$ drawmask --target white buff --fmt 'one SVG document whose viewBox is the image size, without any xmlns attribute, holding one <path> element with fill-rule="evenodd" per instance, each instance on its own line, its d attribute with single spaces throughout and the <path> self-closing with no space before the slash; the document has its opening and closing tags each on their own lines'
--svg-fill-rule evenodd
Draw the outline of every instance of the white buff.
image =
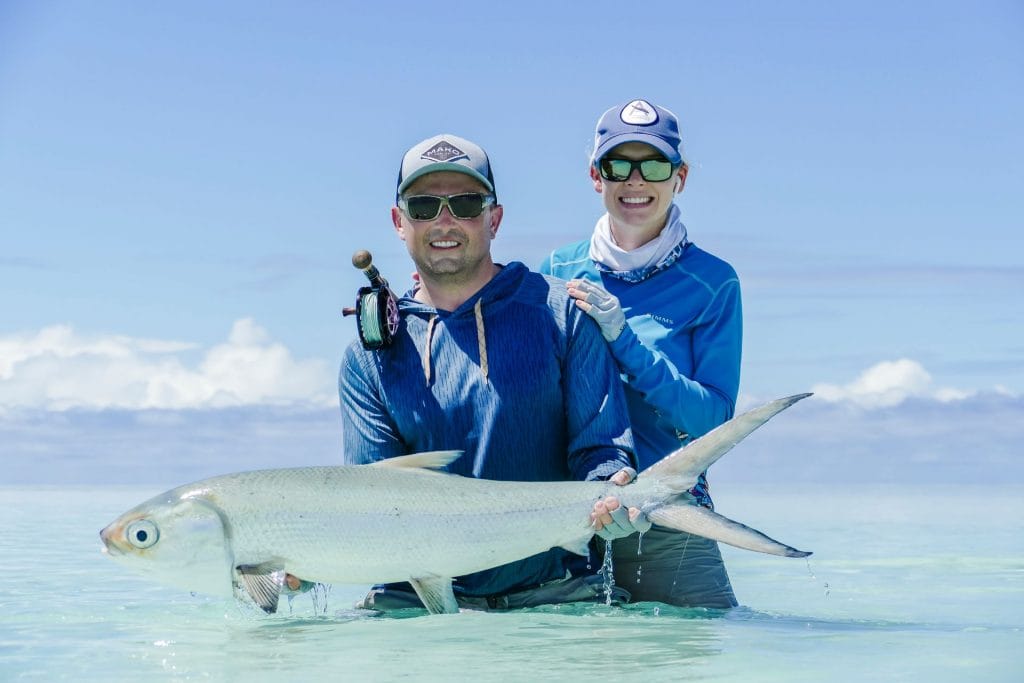
<svg viewBox="0 0 1024 683">
<path fill-rule="evenodd" d="M 679 207 L 673 204 L 665 227 L 653 240 L 635 249 L 627 251 L 616 244 L 611 232 L 609 216 L 606 212 L 597 222 L 590 244 L 590 258 L 614 271 L 629 271 L 656 266 L 672 252 L 675 247 L 687 237 L 686 227 L 682 222 Z"/>
</svg>

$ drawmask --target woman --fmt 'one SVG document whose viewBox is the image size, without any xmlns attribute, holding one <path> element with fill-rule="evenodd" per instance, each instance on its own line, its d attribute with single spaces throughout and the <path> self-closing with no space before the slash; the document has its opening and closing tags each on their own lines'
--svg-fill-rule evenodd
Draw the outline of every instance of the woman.
<svg viewBox="0 0 1024 683">
<path fill-rule="evenodd" d="M 645 467 L 732 417 L 738 392 L 742 329 L 740 286 L 732 266 L 689 242 L 674 196 L 682 191 L 689 170 L 682 154 L 678 122 L 673 112 L 641 99 L 608 110 L 598 121 L 590 177 L 606 208 L 589 239 L 554 250 L 540 270 L 568 281 L 567 288 L 577 305 L 597 321 L 627 382 L 626 391 L 640 466 Z M 648 532 L 613 541 L 615 575 L 636 601 L 656 601 L 687 607 L 729 608 L 737 604 L 716 541 L 655 527 Z M 704 474 L 690 493 L 695 504 L 713 508 Z"/>
</svg>

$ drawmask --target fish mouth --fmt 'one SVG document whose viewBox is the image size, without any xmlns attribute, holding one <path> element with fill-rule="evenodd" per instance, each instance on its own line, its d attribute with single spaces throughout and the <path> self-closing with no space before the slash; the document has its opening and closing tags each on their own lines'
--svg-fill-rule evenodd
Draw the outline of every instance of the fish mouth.
<svg viewBox="0 0 1024 683">
<path fill-rule="evenodd" d="M 120 525 L 112 524 L 99 531 L 99 535 L 103 544 L 101 551 L 105 554 L 112 556 L 123 555 L 124 551 L 118 546 L 116 537 L 120 531 Z"/>
</svg>

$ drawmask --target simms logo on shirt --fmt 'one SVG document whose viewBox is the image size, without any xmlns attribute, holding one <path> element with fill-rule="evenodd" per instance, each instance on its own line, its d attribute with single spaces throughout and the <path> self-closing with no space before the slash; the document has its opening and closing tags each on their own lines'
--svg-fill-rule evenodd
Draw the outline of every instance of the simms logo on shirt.
<svg viewBox="0 0 1024 683">
<path fill-rule="evenodd" d="M 421 155 L 421 159 L 437 162 L 447 162 L 456 159 L 464 158 L 469 159 L 468 155 L 464 152 L 450 143 L 442 140 L 426 151 Z"/>
<path fill-rule="evenodd" d="M 652 314 L 652 318 L 658 322 L 670 328 L 675 326 L 675 321 L 667 317 L 655 314 Z"/>
</svg>

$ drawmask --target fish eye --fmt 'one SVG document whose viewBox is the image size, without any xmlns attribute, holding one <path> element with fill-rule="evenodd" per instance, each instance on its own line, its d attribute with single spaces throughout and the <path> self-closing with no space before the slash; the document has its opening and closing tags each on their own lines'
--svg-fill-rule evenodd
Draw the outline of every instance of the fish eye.
<svg viewBox="0 0 1024 683">
<path fill-rule="evenodd" d="M 143 519 L 130 523 L 125 532 L 128 542 L 135 547 L 141 549 L 145 549 L 154 545 L 159 540 L 159 530 L 153 522 Z"/>
</svg>

